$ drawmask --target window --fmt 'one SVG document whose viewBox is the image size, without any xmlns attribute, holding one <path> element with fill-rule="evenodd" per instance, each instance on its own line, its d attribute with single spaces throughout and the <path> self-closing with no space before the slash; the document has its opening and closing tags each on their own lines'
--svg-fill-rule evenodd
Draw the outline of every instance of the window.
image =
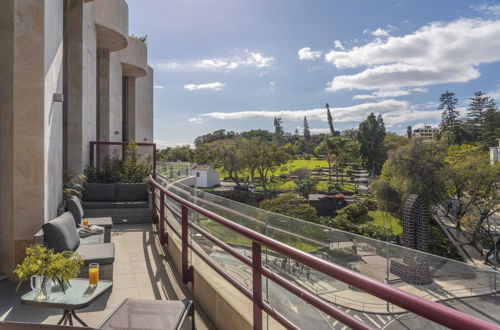
<svg viewBox="0 0 500 330">
<path fill-rule="evenodd" d="M 200 177 L 200 172 L 196 172 L 196 177 Z"/>
</svg>

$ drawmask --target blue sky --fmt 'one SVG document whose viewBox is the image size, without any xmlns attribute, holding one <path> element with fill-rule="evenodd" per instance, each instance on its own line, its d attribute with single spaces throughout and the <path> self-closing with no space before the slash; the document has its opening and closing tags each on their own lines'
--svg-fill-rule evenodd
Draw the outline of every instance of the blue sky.
<svg viewBox="0 0 500 330">
<path fill-rule="evenodd" d="M 389 130 L 403 133 L 408 125 L 438 124 L 440 115 L 436 108 L 439 95 L 446 90 L 455 91 L 463 109 L 468 97 L 479 89 L 500 100 L 500 1 L 421 0 L 417 1 L 381 0 L 373 1 L 363 0 L 336 1 L 262 0 L 128 0 L 130 12 L 130 33 L 140 36 L 148 34 L 148 58 L 155 71 L 155 140 L 162 145 L 190 144 L 197 136 L 219 129 L 239 131 L 257 128 L 273 130 L 273 116 L 283 117 L 285 130 L 290 132 L 302 127 L 303 116 L 307 115 L 313 133 L 327 132 L 325 103 L 331 104 L 336 130 L 356 127 L 370 112 L 381 113 Z"/>
</svg>

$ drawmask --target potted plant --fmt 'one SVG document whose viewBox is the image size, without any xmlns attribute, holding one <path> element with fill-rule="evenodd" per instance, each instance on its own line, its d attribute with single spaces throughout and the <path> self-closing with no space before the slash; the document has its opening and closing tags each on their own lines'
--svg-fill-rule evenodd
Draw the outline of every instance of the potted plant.
<svg viewBox="0 0 500 330">
<path fill-rule="evenodd" d="M 26 248 L 26 255 L 22 263 L 15 268 L 14 272 L 19 280 L 17 288 L 18 290 L 22 282 L 30 278 L 32 289 L 36 291 L 36 298 L 40 300 L 45 300 L 50 296 L 52 284 L 57 283 L 65 293 L 66 285 L 69 285 L 69 279 L 76 277 L 80 272 L 80 270 L 83 265 L 83 258 L 78 254 L 71 251 L 65 251 L 60 253 L 56 253 L 52 250 L 40 245 L 33 245 Z"/>
</svg>

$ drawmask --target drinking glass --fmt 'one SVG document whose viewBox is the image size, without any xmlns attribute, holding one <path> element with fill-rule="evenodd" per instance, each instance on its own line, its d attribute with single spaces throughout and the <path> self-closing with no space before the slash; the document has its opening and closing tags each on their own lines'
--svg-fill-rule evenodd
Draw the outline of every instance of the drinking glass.
<svg viewBox="0 0 500 330">
<path fill-rule="evenodd" d="M 98 283 L 99 277 L 99 264 L 97 263 L 91 263 L 89 266 L 89 285 L 92 287 L 96 287 Z"/>
<path fill-rule="evenodd" d="M 82 225 L 84 226 L 88 226 L 89 224 L 89 222 L 87 218 L 84 218 L 82 221 Z"/>
</svg>

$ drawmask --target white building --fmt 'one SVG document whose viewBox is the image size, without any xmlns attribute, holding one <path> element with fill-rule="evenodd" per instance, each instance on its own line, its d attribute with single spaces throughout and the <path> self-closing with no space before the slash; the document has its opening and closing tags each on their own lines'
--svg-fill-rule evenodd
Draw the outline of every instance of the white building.
<svg viewBox="0 0 500 330">
<path fill-rule="evenodd" d="M 497 147 L 490 147 L 490 164 L 492 165 L 500 160 L 500 138 L 499 140 L 499 146 Z"/>
<path fill-rule="evenodd" d="M 211 187 L 218 185 L 220 185 L 220 178 L 218 172 L 211 167 L 206 165 L 194 165 L 190 171 L 190 175 L 196 177 L 196 187 L 204 188 Z"/>
</svg>

